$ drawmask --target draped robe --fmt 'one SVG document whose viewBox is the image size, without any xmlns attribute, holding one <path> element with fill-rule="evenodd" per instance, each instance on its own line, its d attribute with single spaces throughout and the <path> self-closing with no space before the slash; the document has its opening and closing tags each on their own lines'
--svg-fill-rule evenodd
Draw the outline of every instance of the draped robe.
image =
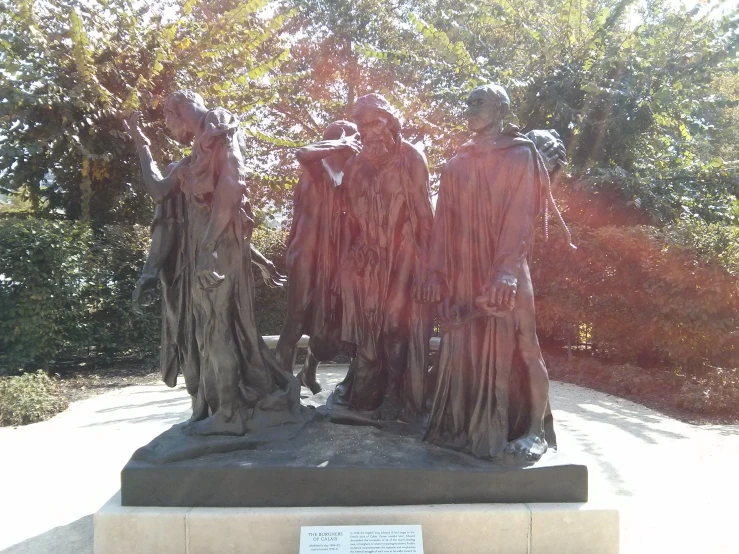
<svg viewBox="0 0 739 554">
<path fill-rule="evenodd" d="M 193 420 L 202 419 L 220 410 L 227 413 L 240 412 L 249 429 L 258 428 L 262 423 L 275 424 L 294 420 L 299 413 L 299 384 L 295 378 L 283 371 L 258 332 L 253 309 L 254 281 L 251 266 L 250 242 L 253 224 L 250 207 L 246 198 L 245 171 L 241 156 L 238 120 L 226 110 L 218 108 L 205 114 L 202 132 L 195 137 L 189 164 L 179 168 L 178 185 L 162 204 L 161 214 L 176 222 L 176 242 L 160 272 L 163 295 L 163 322 L 161 362 L 164 383 L 174 387 L 179 371 L 183 374 L 187 389 L 193 399 Z M 196 264 L 214 207 L 213 198 L 225 172 L 221 164 L 224 159 L 235 166 L 239 187 L 244 187 L 240 205 L 230 209 L 230 223 L 216 243 L 216 271 L 225 277 L 221 285 L 210 291 L 200 289 L 195 281 Z"/>
<path fill-rule="evenodd" d="M 416 302 L 411 297 L 413 280 L 424 273 L 427 243 L 433 216 L 428 179 L 428 167 L 424 155 L 404 140 L 397 151 L 388 162 L 378 167 L 361 154 L 351 159 L 347 166 L 342 184 L 344 203 L 348 220 L 349 259 L 342 261 L 342 340 L 357 346 L 357 357 L 348 395 L 349 407 L 361 410 L 372 410 L 379 406 L 386 388 L 388 367 L 383 357 L 383 344 L 390 336 L 407 342 L 407 353 L 401 386 L 401 400 L 409 413 L 421 413 L 424 407 L 425 376 L 428 368 L 428 348 L 430 325 L 427 306 Z"/>
<path fill-rule="evenodd" d="M 441 285 L 447 311 L 452 311 L 463 317 L 475 309 L 474 299 L 482 293 L 483 286 L 503 275 L 517 276 L 518 289 L 514 309 L 502 316 L 477 318 L 459 327 L 446 328 L 442 334 L 436 369 L 437 376 L 429 422 L 424 440 L 471 453 L 482 458 L 493 458 L 501 454 L 507 443 L 523 435 L 529 429 L 531 401 L 528 379 L 521 348 L 527 348 L 532 355 L 540 355 L 536 339 L 534 301 L 528 264 L 535 219 L 538 214 L 547 173 L 533 143 L 522 136 L 501 135 L 493 142 L 464 144 L 446 166 L 442 174 L 430 247 L 429 271 L 434 272 Z M 553 431 L 547 429 L 547 438 L 553 441 Z"/>
<path fill-rule="evenodd" d="M 327 324 L 338 319 L 336 298 L 331 292 L 331 285 L 337 266 L 339 251 L 339 217 L 337 183 L 331 171 L 323 171 L 324 179 L 317 179 L 307 170 L 301 174 L 294 192 L 293 219 L 287 246 L 287 269 L 290 279 L 288 287 L 288 317 L 298 313 L 302 318 L 302 333 L 314 337 L 331 334 L 326 329 Z M 324 164 L 323 159 L 314 163 Z"/>
</svg>

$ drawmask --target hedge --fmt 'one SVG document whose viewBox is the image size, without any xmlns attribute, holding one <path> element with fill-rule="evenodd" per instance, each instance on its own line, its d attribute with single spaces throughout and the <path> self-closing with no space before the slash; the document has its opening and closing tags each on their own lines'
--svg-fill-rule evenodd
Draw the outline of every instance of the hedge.
<svg viewBox="0 0 739 554">
<path fill-rule="evenodd" d="M 537 318 L 541 340 L 563 342 L 565 328 L 589 333 L 588 341 L 603 354 L 642 363 L 665 364 L 698 373 L 707 364 L 736 369 L 739 349 L 739 249 L 735 227 L 703 226 L 691 221 L 663 230 L 648 226 L 572 228 L 578 250 L 569 250 L 555 225 L 547 242 L 538 236 L 532 270 L 537 300 Z M 148 228 L 109 226 L 94 228 L 81 223 L 34 219 L 0 218 L 0 372 L 14 372 L 23 368 L 32 369 L 89 356 L 107 361 L 123 356 L 156 354 L 160 330 L 160 312 L 154 305 L 141 317 L 132 311 L 130 298 L 148 249 Z M 286 290 L 266 288 L 257 271 L 256 316 L 261 334 L 279 334 L 284 319 Z M 284 270 L 285 231 L 260 229 L 254 233 L 254 245 Z"/>
<path fill-rule="evenodd" d="M 574 227 L 572 233 L 578 248 L 572 251 L 553 227 L 549 242 L 537 244 L 532 273 L 537 299 L 537 321 L 539 333 L 544 339 L 561 338 L 563 329 L 571 328 L 588 333 L 588 341 L 604 354 L 645 364 L 665 364 L 697 373 L 708 364 L 734 368 L 739 366 L 739 277 L 733 272 L 732 251 L 722 246 L 722 239 L 712 242 L 706 238 L 708 229 L 701 227 L 660 230 L 646 226 L 619 227 L 609 226 L 600 228 Z M 694 246 L 702 241 L 703 251 Z"/>
<path fill-rule="evenodd" d="M 137 315 L 131 308 L 131 295 L 145 260 L 149 242 L 149 231 L 145 226 L 111 226 L 95 227 L 77 222 L 15 217 L 0 218 L 0 374 L 9 373 L 84 359 L 106 363 L 123 356 L 139 357 L 156 354 L 160 337 L 161 317 L 158 302 L 146 309 L 144 315 Z M 262 283 L 261 274 L 256 271 L 257 289 L 256 313 L 259 329 L 265 334 L 279 334 L 284 316 L 285 292 L 279 289 L 271 289 Z M 253 242 L 263 253 L 273 258 L 278 268 L 283 269 L 285 232 L 280 231 L 256 231 Z"/>
<path fill-rule="evenodd" d="M 110 359 L 133 350 L 145 352 L 155 347 L 160 324 L 155 316 L 138 317 L 130 308 L 131 295 L 146 253 L 149 232 L 143 227 L 126 228 L 115 226 L 95 228 L 77 222 L 14 218 L 0 219 L 0 365 L 6 372 L 28 367 L 46 366 L 51 363 L 92 354 Z"/>
</svg>

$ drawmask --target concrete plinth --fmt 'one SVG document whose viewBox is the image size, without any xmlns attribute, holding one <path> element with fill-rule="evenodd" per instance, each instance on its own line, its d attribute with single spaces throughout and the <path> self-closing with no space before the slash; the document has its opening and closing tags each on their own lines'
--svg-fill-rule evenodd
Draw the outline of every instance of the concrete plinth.
<svg viewBox="0 0 739 554">
<path fill-rule="evenodd" d="M 120 495 L 116 495 L 94 516 L 95 538 L 95 554 L 240 554 L 245 553 L 294 554 L 299 551 L 300 526 L 338 525 L 422 525 L 424 554 L 549 554 L 553 553 L 584 554 L 617 554 L 619 550 L 619 515 L 616 509 L 587 503 L 507 504 L 470 504 L 403 506 L 293 508 L 169 508 L 121 506 Z"/>
</svg>

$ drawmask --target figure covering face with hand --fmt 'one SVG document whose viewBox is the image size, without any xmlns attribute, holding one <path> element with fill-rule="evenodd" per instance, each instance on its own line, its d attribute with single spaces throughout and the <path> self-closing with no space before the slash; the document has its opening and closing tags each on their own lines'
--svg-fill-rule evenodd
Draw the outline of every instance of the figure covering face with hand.
<svg viewBox="0 0 739 554">
<path fill-rule="evenodd" d="M 341 275 L 342 319 L 342 339 L 356 346 L 356 354 L 346 378 L 335 390 L 334 401 L 355 410 L 372 411 L 375 419 L 392 420 L 402 416 L 421 413 L 424 407 L 424 390 L 428 359 L 429 322 L 427 306 L 413 300 L 425 275 L 424 265 L 433 218 L 430 199 L 428 166 L 424 155 L 400 137 L 400 120 L 387 100 L 380 95 L 371 94 L 358 98 L 352 115 L 361 135 L 362 151 L 347 162 L 342 185 L 346 216 L 342 233 L 342 271 Z"/>
<path fill-rule="evenodd" d="M 250 241 L 253 224 L 250 207 L 246 198 L 245 171 L 238 120 L 225 109 L 208 110 L 199 95 L 190 91 L 178 91 L 169 96 L 164 107 L 166 125 L 179 142 L 192 145 L 192 154 L 162 176 L 157 169 L 140 126 L 140 114 L 134 114 L 127 125 L 139 152 L 146 187 L 169 221 L 175 221 L 176 233 L 164 233 L 150 261 L 153 268 L 160 270 L 165 309 L 161 352 L 165 381 L 173 387 L 179 372 L 183 373 L 188 391 L 193 398 L 193 414 L 186 432 L 198 435 L 226 434 L 237 435 L 275 425 L 296 421 L 300 414 L 299 395 L 300 386 L 295 377 L 283 371 L 257 331 L 253 309 L 254 282 L 251 269 L 252 253 Z"/>
<path fill-rule="evenodd" d="M 553 429 L 544 430 L 545 415 L 548 411 L 549 380 L 536 335 L 534 300 L 529 264 L 535 221 L 548 189 L 548 176 L 544 161 L 530 140 L 503 124 L 510 111 L 508 96 L 500 86 L 488 85 L 474 90 L 469 96 L 467 114 L 469 129 L 475 134 L 446 165 L 442 174 L 430 248 L 429 277 L 423 292 L 425 301 L 442 302 L 442 334 L 429 423 L 424 440 L 471 453 L 479 458 L 496 458 L 506 452 L 525 460 L 539 460 L 554 439 Z"/>
<path fill-rule="evenodd" d="M 332 123 L 326 128 L 322 141 L 299 148 L 296 155 L 303 171 L 294 190 L 293 218 L 287 245 L 286 263 L 289 277 L 286 319 L 278 343 L 276 351 L 285 371 L 292 372 L 295 361 L 297 344 L 303 334 L 310 335 L 309 351 L 303 368 L 298 375 L 300 382 L 315 394 L 322 390 L 316 378 L 316 370 L 319 362 L 332 360 L 341 351 L 340 328 L 340 299 L 333 287 L 339 267 L 341 202 L 339 189 L 347 160 L 361 149 L 355 124 L 340 120 Z"/>
</svg>

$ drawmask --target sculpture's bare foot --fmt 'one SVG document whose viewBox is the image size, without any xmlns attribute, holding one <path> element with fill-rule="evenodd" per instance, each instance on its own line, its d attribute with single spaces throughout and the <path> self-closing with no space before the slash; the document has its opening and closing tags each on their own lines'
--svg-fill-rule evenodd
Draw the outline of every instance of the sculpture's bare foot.
<svg viewBox="0 0 739 554">
<path fill-rule="evenodd" d="M 188 427 L 200 421 L 202 421 L 208 417 L 207 415 L 205 416 L 198 414 L 193 413 L 187 422 Z"/>
<path fill-rule="evenodd" d="M 333 404 L 341 406 L 348 406 L 349 402 L 349 383 L 345 380 L 336 386 L 332 395 L 333 399 Z"/>
<path fill-rule="evenodd" d="M 302 386 L 309 388 L 313 394 L 317 394 L 323 390 L 321 386 L 316 379 L 315 374 L 309 374 L 302 370 L 298 373 L 297 377 L 300 382 Z"/>
<path fill-rule="evenodd" d="M 508 444 L 505 449 L 505 454 L 510 454 L 520 459 L 527 461 L 537 461 L 545 454 L 548 448 L 547 442 L 534 433 L 529 433 Z"/>
<path fill-rule="evenodd" d="M 398 416 L 398 420 L 405 423 L 411 423 L 419 417 L 411 411 L 407 409 L 401 409 Z"/>
<path fill-rule="evenodd" d="M 207 418 L 188 425 L 186 433 L 190 435 L 204 436 L 215 435 L 229 435 L 240 436 L 245 434 L 247 430 L 245 425 L 240 416 L 235 417 L 229 421 L 226 420 L 218 413 Z"/>
<path fill-rule="evenodd" d="M 197 396 L 191 397 L 192 403 L 192 414 L 187 423 L 188 427 L 189 426 L 208 417 L 208 410 L 207 406 L 202 398 Z"/>
<path fill-rule="evenodd" d="M 393 421 L 399 418 L 401 411 L 394 400 L 386 396 L 381 405 L 373 412 L 372 417 L 373 419 L 383 421 Z"/>
</svg>

